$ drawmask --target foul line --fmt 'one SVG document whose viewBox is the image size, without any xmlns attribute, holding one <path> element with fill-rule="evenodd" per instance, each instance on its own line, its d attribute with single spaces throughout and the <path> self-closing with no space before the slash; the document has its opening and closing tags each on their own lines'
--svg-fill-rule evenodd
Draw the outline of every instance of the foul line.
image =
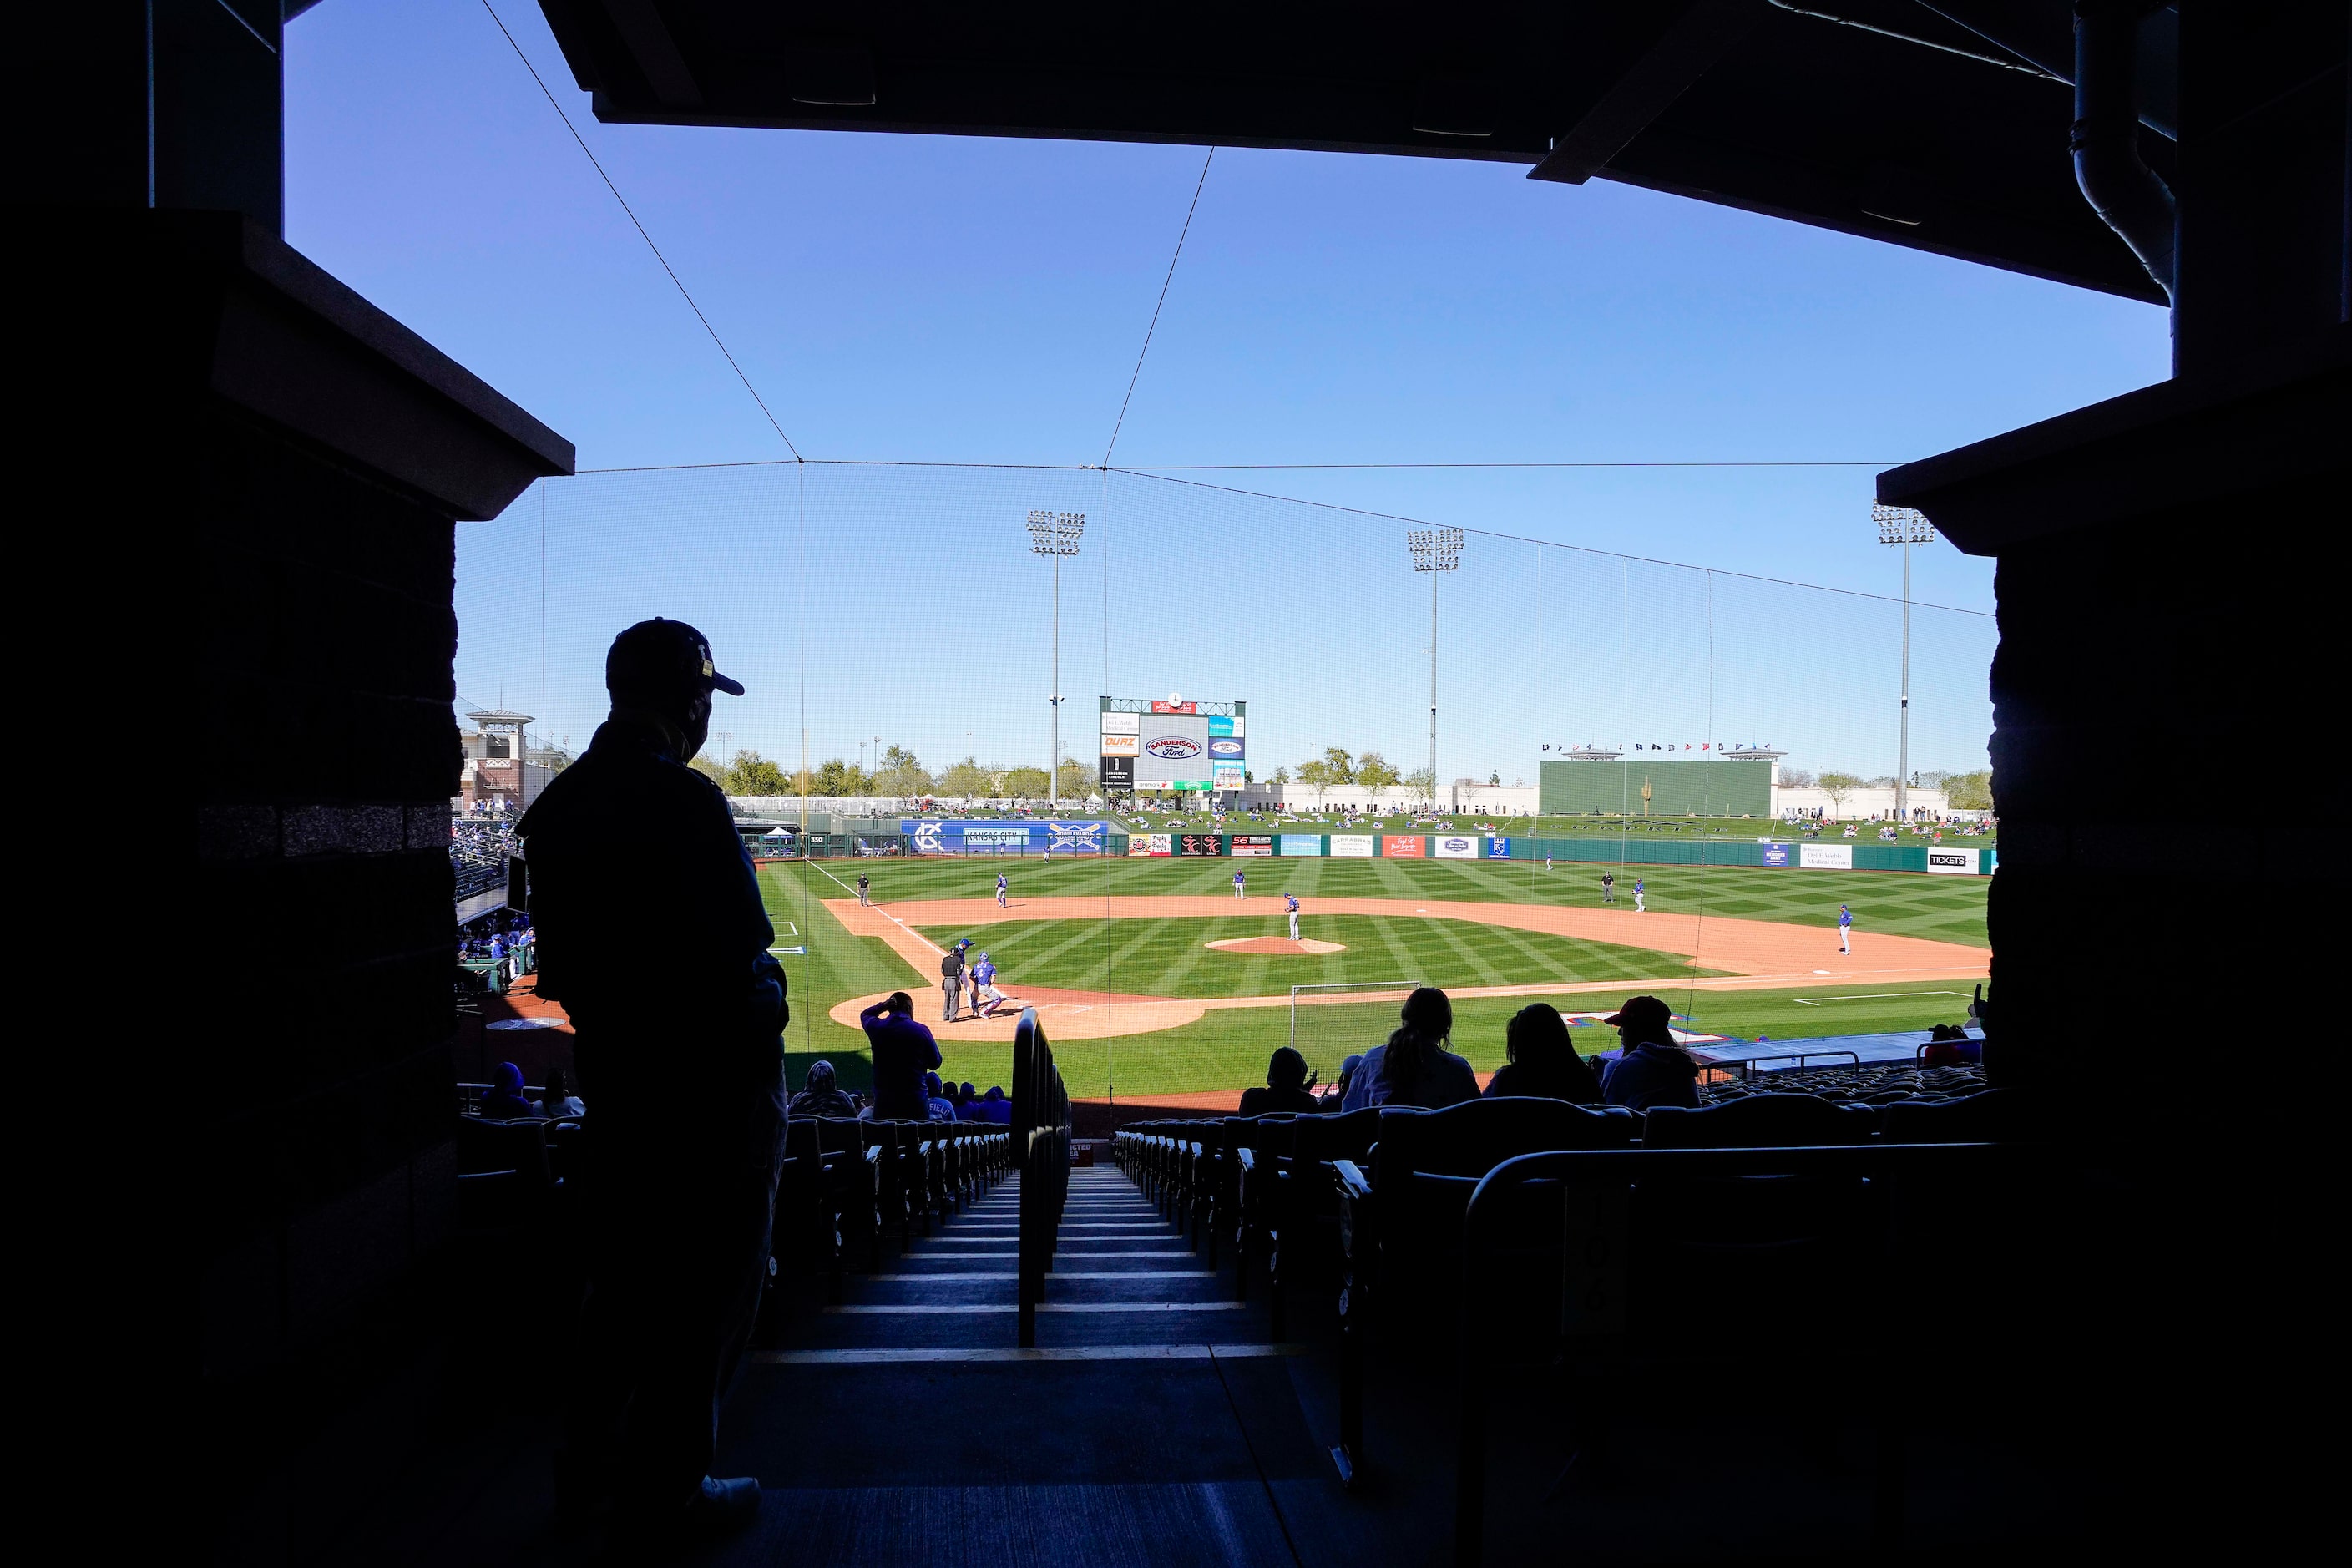
<svg viewBox="0 0 2352 1568">
<path fill-rule="evenodd" d="M 1895 999 L 1941 996 L 1966 998 L 1971 994 L 1949 991 L 1925 991 L 1913 993 L 1874 993 L 1819 998 L 1790 998 L 1794 1004 L 1819 1006 L 1833 1002 L 1846 1002 L 1864 1000 Z"/>
</svg>

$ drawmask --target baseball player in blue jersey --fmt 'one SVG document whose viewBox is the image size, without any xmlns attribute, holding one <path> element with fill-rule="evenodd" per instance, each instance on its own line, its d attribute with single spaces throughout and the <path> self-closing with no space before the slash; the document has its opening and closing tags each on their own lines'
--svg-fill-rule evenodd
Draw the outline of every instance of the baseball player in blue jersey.
<svg viewBox="0 0 2352 1568">
<path fill-rule="evenodd" d="M 973 987 L 973 1016 L 992 1016 L 1004 999 L 1003 993 L 995 986 L 996 969 L 987 952 L 982 952 L 971 970 Z"/>
<path fill-rule="evenodd" d="M 1645 879 L 1637 879 L 1633 887 L 1634 902 L 1637 912 L 1645 912 Z"/>
<path fill-rule="evenodd" d="M 1243 870 L 1237 869 L 1233 876 L 1234 893 L 1236 900 L 1245 900 L 1245 878 Z"/>
<path fill-rule="evenodd" d="M 1849 906 L 1842 904 L 1837 923 L 1842 954 L 1851 955 L 1852 951 L 1850 940 L 1853 916 Z"/>
<path fill-rule="evenodd" d="M 1009 883 L 1006 876 L 1001 872 L 996 879 L 995 893 L 995 901 L 998 907 L 1003 908 L 1008 907 Z"/>
<path fill-rule="evenodd" d="M 1295 942 L 1300 940 L 1299 924 L 1299 901 L 1294 893 L 1286 893 L 1288 921 L 1289 938 Z"/>
</svg>

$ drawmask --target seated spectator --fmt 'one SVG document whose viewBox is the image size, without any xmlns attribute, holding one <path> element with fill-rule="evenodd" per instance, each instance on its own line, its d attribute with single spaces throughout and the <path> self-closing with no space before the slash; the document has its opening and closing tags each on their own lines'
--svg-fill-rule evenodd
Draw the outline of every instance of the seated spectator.
<svg viewBox="0 0 2352 1568">
<path fill-rule="evenodd" d="M 858 1109 L 852 1098 L 838 1089 L 836 1069 L 829 1060 L 820 1059 L 810 1065 L 804 1082 L 804 1089 L 790 1100 L 788 1110 L 791 1115 L 807 1117 L 856 1118 Z"/>
<path fill-rule="evenodd" d="M 1479 1089 L 1467 1060 L 1445 1049 L 1453 1021 L 1450 1001 L 1441 989 L 1424 986 L 1412 991 L 1402 1007 L 1400 1026 L 1384 1045 L 1365 1053 L 1341 1105 L 1346 1111 L 1382 1104 L 1437 1109 L 1479 1098 Z"/>
<path fill-rule="evenodd" d="M 1538 1003 L 1522 1009 L 1511 1018 L 1507 1027 L 1507 1064 L 1496 1070 L 1485 1092 L 1487 1098 L 1528 1097 L 1557 1099 L 1582 1104 L 1599 1103 L 1602 1098 L 1601 1085 L 1591 1068 L 1576 1050 L 1571 1035 L 1559 1010 L 1549 1005 Z"/>
<path fill-rule="evenodd" d="M 1696 1109 L 1699 1102 L 1696 1089 L 1697 1064 L 1673 1041 L 1668 1006 L 1655 996 L 1638 995 L 1604 1021 L 1619 1029 L 1622 1056 L 1608 1068 L 1602 1082 L 1605 1102 L 1643 1111 L 1659 1104 Z"/>
<path fill-rule="evenodd" d="M 931 1031 L 917 1020 L 909 994 L 901 990 L 864 1009 L 859 1020 L 871 1046 L 874 1077 L 874 1116 L 887 1120 L 921 1121 L 929 1118 L 923 1074 L 940 1066 L 942 1059 Z"/>
<path fill-rule="evenodd" d="M 1241 1098 L 1238 1114 L 1244 1116 L 1281 1113 L 1315 1113 L 1321 1108 L 1316 1096 L 1309 1091 L 1315 1077 L 1300 1053 L 1287 1045 L 1272 1052 L 1265 1086 L 1245 1089 Z"/>
<path fill-rule="evenodd" d="M 936 1072 L 928 1072 L 923 1076 L 929 1120 L 935 1121 L 952 1121 L 956 1120 L 955 1105 L 944 1095 L 942 1080 Z"/>
<path fill-rule="evenodd" d="M 1350 1054 L 1344 1058 L 1340 1067 L 1337 1082 L 1322 1094 L 1318 1101 L 1318 1110 L 1336 1113 L 1343 1105 L 1348 1089 L 1351 1085 L 1363 1059 L 1361 1054 Z"/>
<path fill-rule="evenodd" d="M 1922 1064 L 1932 1067 L 1953 1066 L 1981 1060 L 1981 1043 L 1969 1036 L 1964 1028 L 1957 1026 L 1940 1025 L 1932 1028 L 1929 1041 L 1921 1055 Z"/>
<path fill-rule="evenodd" d="M 1009 1126 L 1012 1117 L 1011 1102 L 1001 1087 L 992 1085 L 977 1106 L 980 1115 L 975 1119 Z"/>
<path fill-rule="evenodd" d="M 546 1072 L 541 1099 L 531 1106 L 531 1114 L 552 1119 L 584 1116 L 584 1104 L 578 1097 L 571 1094 L 567 1072 L 560 1066 L 551 1066 Z"/>
<path fill-rule="evenodd" d="M 486 1119 L 501 1120 L 527 1119 L 539 1114 L 526 1095 L 523 1073 L 513 1062 L 501 1062 L 495 1070 L 492 1082 L 480 1096 L 478 1114 Z"/>
</svg>

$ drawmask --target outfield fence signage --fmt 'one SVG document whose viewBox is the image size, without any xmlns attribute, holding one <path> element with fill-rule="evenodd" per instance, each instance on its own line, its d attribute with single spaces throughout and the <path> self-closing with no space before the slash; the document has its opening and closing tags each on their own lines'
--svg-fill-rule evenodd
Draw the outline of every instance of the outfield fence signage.
<svg viewBox="0 0 2352 1568">
<path fill-rule="evenodd" d="M 1477 858 L 1477 838 L 1474 836 L 1443 835 L 1431 837 L 1428 842 L 1432 858 L 1444 858 L 1468 859 Z"/>
<path fill-rule="evenodd" d="M 1321 835 L 1297 835 L 1286 834 L 1279 836 L 1278 851 L 1282 857 L 1320 857 L 1324 854 L 1323 838 Z"/>
<path fill-rule="evenodd" d="M 1186 857 L 1216 857 L 1222 853 L 1221 837 L 1215 834 L 1186 834 L 1179 836 L 1177 854 Z"/>
<path fill-rule="evenodd" d="M 1788 844 L 1772 843 L 1762 847 L 1762 864 L 1769 868 L 1788 868 L 1790 863 Z"/>
<path fill-rule="evenodd" d="M 1800 868 L 1806 868 L 1853 869 L 1853 847 L 1850 845 L 1818 844 L 1807 843 L 1800 846 Z"/>
<path fill-rule="evenodd" d="M 1932 873 L 1979 875 L 1979 851 L 1973 847 L 1962 848 L 1936 846 L 1927 849 L 1927 870 Z"/>
<path fill-rule="evenodd" d="M 1230 835 L 1227 854 L 1238 857 L 1272 857 L 1275 853 L 1275 840 L 1273 836 L 1258 835 Z"/>
<path fill-rule="evenodd" d="M 1382 858 L 1426 858 L 1424 838 L 1421 836 L 1381 836 L 1380 853 Z"/>
<path fill-rule="evenodd" d="M 1370 835 L 1335 835 L 1328 836 L 1328 855 L 1335 858 L 1372 858 L 1376 852 L 1376 837 Z"/>
<path fill-rule="evenodd" d="M 1488 839 L 1487 858 L 1507 859 L 1512 858 L 1512 838 L 1508 837 L 1498 837 Z"/>
<path fill-rule="evenodd" d="M 1129 836 L 1128 852 L 1130 858 L 1167 857 L 1172 854 L 1171 836 L 1165 833 L 1137 833 Z"/>
</svg>

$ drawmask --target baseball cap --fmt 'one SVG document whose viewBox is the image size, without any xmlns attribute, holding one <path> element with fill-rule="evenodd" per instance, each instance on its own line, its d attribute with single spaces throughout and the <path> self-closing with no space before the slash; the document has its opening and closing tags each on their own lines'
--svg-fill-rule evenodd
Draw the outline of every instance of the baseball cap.
<svg viewBox="0 0 2352 1568">
<path fill-rule="evenodd" d="M 1667 1005 L 1656 996 L 1643 994 L 1630 998 L 1619 1010 L 1603 1020 L 1606 1025 L 1615 1026 L 1630 1024 L 1655 1023 L 1663 1026 L 1670 1020 L 1671 1015 Z"/>
<path fill-rule="evenodd" d="M 606 685 L 612 690 L 634 689 L 700 695 L 715 690 L 740 697 L 745 693 L 741 684 L 716 671 L 707 637 L 689 624 L 659 616 L 630 626 L 615 637 L 606 658 Z"/>
</svg>

